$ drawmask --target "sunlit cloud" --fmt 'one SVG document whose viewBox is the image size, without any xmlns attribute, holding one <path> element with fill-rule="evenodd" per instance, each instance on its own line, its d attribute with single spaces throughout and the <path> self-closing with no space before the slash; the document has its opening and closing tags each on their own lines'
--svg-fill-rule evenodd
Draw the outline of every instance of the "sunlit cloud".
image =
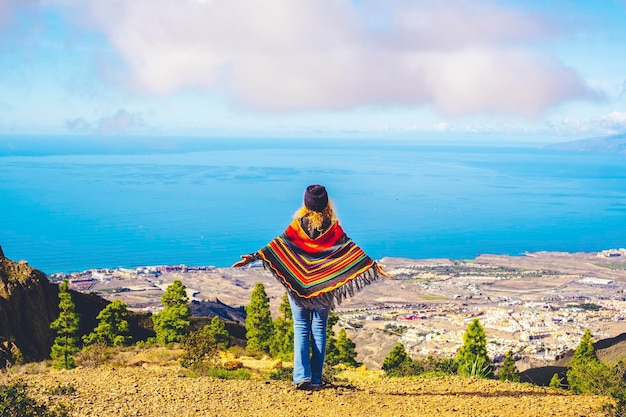
<svg viewBox="0 0 626 417">
<path fill-rule="evenodd" d="M 177 2 L 166 0 L 56 0 L 84 10 L 79 14 L 83 20 L 88 16 L 90 26 L 103 32 L 124 63 L 126 87 L 149 94 L 166 95 L 186 90 L 203 91 L 223 95 L 233 106 L 263 111 L 337 110 L 391 105 L 408 107 L 429 106 L 446 115 L 509 114 L 531 118 L 560 103 L 577 99 L 589 100 L 597 97 L 576 72 L 549 54 L 537 52 L 536 44 L 550 39 L 558 32 L 558 25 L 541 16 L 489 2 L 441 1 L 409 2 L 392 0 L 355 2 L 348 0 L 185 0 Z"/>
<path fill-rule="evenodd" d="M 581 119 L 565 118 L 559 121 L 550 123 L 549 127 L 557 133 L 568 134 L 572 134 L 586 136 L 591 136 L 610 135 L 626 133 L 626 112 L 613 111 L 604 115 L 587 119 Z"/>
<path fill-rule="evenodd" d="M 598 120 L 598 124 L 604 129 L 605 129 L 610 133 L 626 133 L 626 112 L 621 112 L 615 111 L 603 116 Z"/>
</svg>

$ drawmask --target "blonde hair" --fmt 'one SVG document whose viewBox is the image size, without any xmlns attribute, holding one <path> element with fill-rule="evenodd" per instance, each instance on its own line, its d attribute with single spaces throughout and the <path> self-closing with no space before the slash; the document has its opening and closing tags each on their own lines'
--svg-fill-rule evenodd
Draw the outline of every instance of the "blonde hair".
<svg viewBox="0 0 626 417">
<path fill-rule="evenodd" d="M 314 231 L 323 232 L 323 228 L 322 227 L 325 220 L 330 220 L 330 224 L 336 223 L 337 219 L 333 207 L 332 203 L 329 199 L 327 206 L 320 212 L 309 209 L 305 206 L 300 207 L 294 214 L 294 219 L 297 219 L 306 217 L 308 220 L 308 229 L 309 234 L 313 234 Z"/>
</svg>

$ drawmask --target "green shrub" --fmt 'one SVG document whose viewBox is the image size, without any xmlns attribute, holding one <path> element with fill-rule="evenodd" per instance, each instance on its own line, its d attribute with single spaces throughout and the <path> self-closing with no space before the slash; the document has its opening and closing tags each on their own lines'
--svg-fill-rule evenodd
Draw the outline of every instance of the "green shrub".
<svg viewBox="0 0 626 417">
<path fill-rule="evenodd" d="M 382 369 L 385 371 L 386 376 L 395 377 L 414 375 L 415 374 L 414 363 L 407 353 L 403 344 L 398 342 L 383 361 Z"/>
<path fill-rule="evenodd" d="M 558 389 L 562 388 L 562 386 L 563 378 L 559 377 L 558 373 L 555 373 L 552 377 L 550 381 L 549 386 L 552 388 Z"/>
<path fill-rule="evenodd" d="M 359 366 L 360 364 L 356 359 L 357 355 L 355 343 L 347 336 L 346 330 L 342 328 L 337 338 L 330 341 L 332 347 L 330 352 L 328 352 L 324 364 L 332 366 L 340 364 L 355 367 Z"/>
<path fill-rule="evenodd" d="M 76 392 L 76 388 L 72 385 L 66 385 L 58 384 L 57 386 L 53 388 L 48 390 L 48 392 L 52 395 L 58 395 L 56 396 L 63 395 L 72 394 Z"/>
<path fill-rule="evenodd" d="M 44 405 L 39 404 L 26 393 L 26 384 L 19 382 L 10 385 L 0 386 L 0 415 L 3 417 L 69 417 L 67 406 L 60 405 L 57 409 L 53 410 Z"/>
<path fill-rule="evenodd" d="M 240 357 L 248 355 L 247 354 L 247 352 L 245 348 L 241 346 L 237 345 L 233 345 L 229 347 L 228 352 L 232 354 L 236 358 Z"/>
<path fill-rule="evenodd" d="M 499 380 L 504 381 L 520 382 L 520 375 L 519 371 L 516 366 L 514 358 L 511 351 L 507 351 L 502 367 L 499 374 Z"/>
<path fill-rule="evenodd" d="M 89 368 L 95 368 L 101 366 L 107 362 L 110 358 L 111 354 L 111 349 L 103 342 L 98 342 L 91 345 L 84 347 L 76 356 L 76 360 L 78 364 L 84 367 Z"/>
<path fill-rule="evenodd" d="M 206 326 L 199 330 L 191 333 L 184 338 L 182 345 L 185 350 L 181 361 L 181 365 L 186 368 L 196 368 L 196 370 L 201 370 L 215 365 L 219 348 L 227 346 L 221 334 L 216 334 L 215 331 L 216 326 L 212 324 Z M 220 319 L 216 317 L 218 321 Z"/>
<path fill-rule="evenodd" d="M 270 380 L 289 381 L 293 380 L 293 368 L 281 366 L 273 369 L 269 372 L 268 376 Z"/>
<path fill-rule="evenodd" d="M 327 383 L 331 383 L 331 384 L 337 381 L 337 376 L 339 372 L 338 368 L 334 366 L 324 366 L 322 372 L 322 380 Z"/>
<path fill-rule="evenodd" d="M 441 358 L 430 355 L 425 359 L 415 360 L 413 366 L 414 372 L 419 371 L 417 375 L 421 374 L 436 375 L 453 375 L 457 373 L 458 367 L 457 361 L 453 358 Z"/>
<path fill-rule="evenodd" d="M 252 374 L 249 370 L 241 368 L 234 370 L 227 370 L 222 368 L 216 367 L 211 367 L 208 371 L 208 376 L 221 379 L 234 380 L 246 380 L 251 378 Z"/>
</svg>

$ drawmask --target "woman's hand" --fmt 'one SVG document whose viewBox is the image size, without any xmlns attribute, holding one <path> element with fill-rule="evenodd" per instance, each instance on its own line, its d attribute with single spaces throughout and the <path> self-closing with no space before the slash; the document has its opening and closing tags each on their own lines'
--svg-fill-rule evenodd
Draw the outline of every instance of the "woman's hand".
<svg viewBox="0 0 626 417">
<path fill-rule="evenodd" d="M 246 265 L 254 261 L 255 260 L 253 256 L 251 255 L 241 255 L 242 260 L 237 262 L 230 267 L 234 268 L 241 267 Z"/>
<path fill-rule="evenodd" d="M 376 263 L 377 272 L 380 274 L 390 279 L 393 279 L 394 277 L 385 271 L 384 270 L 384 265 Z"/>
</svg>

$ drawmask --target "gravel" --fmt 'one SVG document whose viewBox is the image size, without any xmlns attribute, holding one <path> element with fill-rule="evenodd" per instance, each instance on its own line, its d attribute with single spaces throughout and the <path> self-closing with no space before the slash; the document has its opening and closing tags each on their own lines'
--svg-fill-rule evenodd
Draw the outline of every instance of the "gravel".
<svg viewBox="0 0 626 417">
<path fill-rule="evenodd" d="M 560 416 L 603 416 L 602 405 L 608 402 L 606 397 L 572 395 L 565 391 L 514 383 L 453 377 L 419 378 L 415 379 L 385 378 L 375 371 L 355 371 L 342 374 L 342 381 L 320 391 L 296 391 L 288 381 L 244 380 L 222 380 L 209 377 L 188 378 L 180 366 L 143 364 L 138 366 L 89 368 L 79 368 L 69 371 L 41 368 L 38 372 L 21 373 L 16 370 L 0 374 L 0 385 L 21 380 L 27 384 L 30 395 L 39 401 L 53 407 L 60 403 L 71 406 L 71 416 L 89 417 L 208 416 L 224 417 L 233 416 L 277 417 L 288 416 L 306 417 L 321 416 L 329 417 L 366 416 L 388 417 L 415 416 Z M 59 394 L 58 391 L 74 391 Z"/>
</svg>

